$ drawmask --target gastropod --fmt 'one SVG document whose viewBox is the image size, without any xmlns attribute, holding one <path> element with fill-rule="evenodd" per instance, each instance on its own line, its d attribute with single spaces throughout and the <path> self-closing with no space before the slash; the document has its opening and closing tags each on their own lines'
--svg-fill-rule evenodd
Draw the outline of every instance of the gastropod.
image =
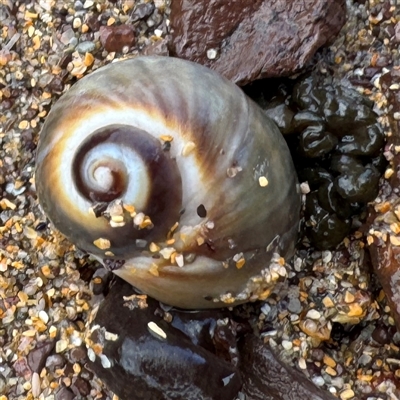
<svg viewBox="0 0 400 400">
<path fill-rule="evenodd" d="M 260 108 L 235 85 L 209 69 L 190 62 L 168 57 L 140 57 L 110 64 L 81 79 L 51 109 L 40 135 L 36 164 L 36 186 L 40 204 L 56 228 L 76 245 L 97 257 L 101 262 L 116 264 L 115 273 L 145 293 L 167 304 L 191 309 L 227 306 L 266 297 L 272 284 L 284 271 L 281 259 L 291 257 L 296 242 L 301 202 L 296 175 L 288 148 L 279 130 Z"/>
</svg>

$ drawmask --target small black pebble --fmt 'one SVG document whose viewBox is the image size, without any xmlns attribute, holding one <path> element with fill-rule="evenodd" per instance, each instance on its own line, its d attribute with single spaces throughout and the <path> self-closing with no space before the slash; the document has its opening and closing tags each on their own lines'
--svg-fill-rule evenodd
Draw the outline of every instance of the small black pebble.
<svg viewBox="0 0 400 400">
<path fill-rule="evenodd" d="M 202 204 L 197 207 L 197 213 L 200 218 L 205 218 L 207 216 L 207 212 L 203 204 Z"/>
<path fill-rule="evenodd" d="M 389 332 L 388 327 L 384 326 L 380 325 L 382 326 L 377 326 L 374 330 L 372 334 L 372 338 L 378 343 L 382 345 L 388 344 L 391 342 L 392 336 Z"/>
<path fill-rule="evenodd" d="M 36 231 L 41 231 L 46 229 L 47 227 L 47 223 L 45 222 L 40 222 L 35 228 Z"/>
</svg>

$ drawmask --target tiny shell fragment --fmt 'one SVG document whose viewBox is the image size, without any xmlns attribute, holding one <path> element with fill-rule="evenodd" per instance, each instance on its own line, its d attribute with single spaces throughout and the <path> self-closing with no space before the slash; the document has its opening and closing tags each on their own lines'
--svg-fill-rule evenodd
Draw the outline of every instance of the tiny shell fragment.
<svg viewBox="0 0 400 400">
<path fill-rule="evenodd" d="M 153 332 L 159 336 L 164 339 L 168 338 L 167 337 L 166 333 L 155 323 L 151 321 L 151 322 L 148 323 L 148 328 Z"/>
</svg>

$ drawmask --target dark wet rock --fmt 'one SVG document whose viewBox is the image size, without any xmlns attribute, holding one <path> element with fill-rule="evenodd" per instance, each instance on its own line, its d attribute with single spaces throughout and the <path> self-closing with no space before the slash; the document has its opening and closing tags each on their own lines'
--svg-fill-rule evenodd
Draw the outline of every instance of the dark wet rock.
<svg viewBox="0 0 400 400">
<path fill-rule="evenodd" d="M 345 22 L 345 0 L 312 0 L 305 2 L 294 0 L 257 0 L 249 1 L 209 0 L 174 0 L 171 5 L 171 18 L 172 38 L 170 47 L 173 55 L 203 64 L 217 71 L 229 79 L 242 85 L 257 79 L 290 75 L 300 70 L 310 61 L 316 51 L 334 38 Z"/>
<path fill-rule="evenodd" d="M 241 387 L 241 380 L 239 372 L 235 367 L 200 345 L 205 340 L 197 338 L 195 342 L 181 330 L 165 321 L 158 302 L 148 298 L 145 303 L 124 301 L 123 296 L 131 296 L 135 294 L 134 289 L 128 284 L 117 278 L 105 300 L 101 305 L 92 326 L 101 326 L 93 331 L 90 339 L 103 347 L 102 356 L 91 356 L 88 365 L 107 385 L 115 393 L 123 400 L 139 399 L 160 400 L 198 399 L 233 400 Z M 151 321 L 161 329 L 161 334 L 148 326 Z M 111 332 L 117 336 L 107 339 L 105 331 Z M 187 329 L 193 334 L 197 329 Z M 206 333 L 201 328 L 200 333 Z"/>
<path fill-rule="evenodd" d="M 240 398 L 239 391 L 250 400 L 330 400 L 335 398 L 318 390 L 303 374 L 281 362 L 264 342 L 252 333 L 249 325 L 234 320 L 234 314 L 226 310 L 218 310 L 195 312 L 175 310 L 145 296 L 138 296 L 130 285 L 118 278 L 111 287 L 108 295 L 101 305 L 95 319 L 92 324 L 91 338 L 97 349 L 102 348 L 101 355 L 90 352 L 88 365 L 107 386 L 123 400 L 167 400 L 200 399 L 231 400 Z M 149 328 L 149 322 L 155 323 L 157 329 Z"/>
<path fill-rule="evenodd" d="M 124 46 L 131 47 L 135 42 L 134 28 L 130 25 L 125 24 L 117 26 L 100 26 L 100 40 L 103 47 L 109 52 L 121 52 Z"/>
<path fill-rule="evenodd" d="M 300 372 L 286 365 L 277 358 L 270 347 L 262 342 L 262 340 L 253 335 L 247 335 L 239 347 L 242 358 L 242 365 L 241 369 L 244 378 L 244 382 L 242 390 L 249 399 L 254 400 L 297 400 L 301 399 L 314 400 L 334 400 L 336 398 L 329 394 L 320 390 Z"/>
<path fill-rule="evenodd" d="M 46 359 L 52 351 L 55 345 L 55 341 L 49 340 L 38 344 L 34 350 L 30 351 L 27 358 L 28 364 L 31 370 L 34 372 L 40 373 L 40 372 L 45 365 Z"/>
</svg>

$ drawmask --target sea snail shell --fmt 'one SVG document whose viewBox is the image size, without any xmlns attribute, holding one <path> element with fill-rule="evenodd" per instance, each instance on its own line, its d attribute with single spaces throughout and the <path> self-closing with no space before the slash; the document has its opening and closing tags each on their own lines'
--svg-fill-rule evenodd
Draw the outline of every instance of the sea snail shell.
<svg viewBox="0 0 400 400">
<path fill-rule="evenodd" d="M 114 63 L 100 69 L 79 81 L 53 107 L 41 132 L 37 155 L 36 184 L 39 201 L 55 227 L 79 247 L 103 260 L 108 258 L 126 261 L 115 273 L 145 293 L 170 305 L 185 308 L 205 308 L 232 305 L 264 296 L 271 281 L 270 263 L 274 256 L 288 257 L 292 253 L 298 230 L 300 199 L 296 176 L 288 148 L 278 129 L 256 104 L 246 97 L 238 87 L 207 68 L 179 59 L 159 57 L 143 57 Z M 106 213 L 96 216 L 92 209 L 107 209 Z"/>
</svg>

